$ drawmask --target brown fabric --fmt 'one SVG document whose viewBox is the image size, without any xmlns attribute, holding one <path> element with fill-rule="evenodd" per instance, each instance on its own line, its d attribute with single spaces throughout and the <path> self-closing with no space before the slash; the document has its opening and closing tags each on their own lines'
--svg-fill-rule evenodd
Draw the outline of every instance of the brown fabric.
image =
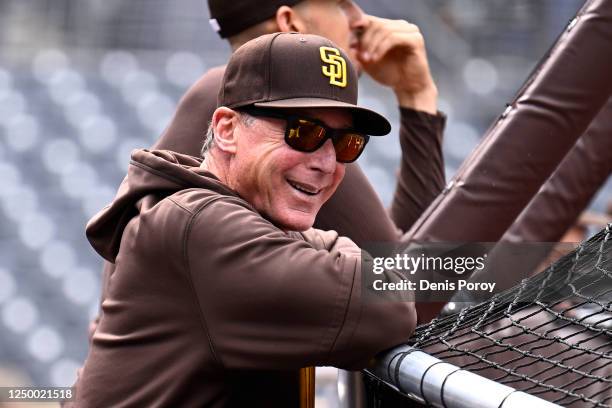
<svg viewBox="0 0 612 408">
<path fill-rule="evenodd" d="M 302 0 L 234 0 L 230 1 L 224 0 L 208 0 L 209 16 L 216 21 L 216 24 L 210 22 L 214 30 L 223 38 L 231 37 L 254 25 L 274 16 L 278 8 L 284 5 L 291 6 L 300 2 Z"/>
<path fill-rule="evenodd" d="M 543 247 L 540 251 L 533 250 L 522 255 L 520 265 L 512 265 L 498 261 L 512 252 L 514 243 L 531 242 L 557 242 L 574 223 L 596 193 L 612 172 L 612 98 L 608 102 L 590 126 L 529 204 L 500 240 L 500 245 L 489 255 L 488 262 L 499 266 L 492 271 L 487 269 L 476 272 L 471 279 L 480 282 L 488 282 L 494 279 L 497 283 L 496 289 L 500 291 L 512 287 L 523 279 L 538 271 L 538 266 L 542 264 L 550 254 L 549 250 Z"/>
<path fill-rule="evenodd" d="M 608 99 L 612 91 L 612 53 L 602 51 L 612 49 L 612 1 L 594 0 L 587 2 L 573 28 L 562 35 L 548 57 L 538 68 L 512 104 L 510 110 L 497 121 L 459 171 L 446 192 L 436 200 L 405 238 L 430 241 L 498 241 L 504 233 L 552 173 Z"/>
<path fill-rule="evenodd" d="M 113 202 L 88 223 L 87 236 L 94 249 L 107 260 L 115 263 L 102 305 L 103 313 L 82 372 L 76 385 L 76 407 L 208 406 L 241 406 L 231 398 L 248 399 L 237 390 L 242 380 L 256 378 L 263 387 L 250 389 L 249 406 L 293 406 L 279 393 L 270 392 L 277 380 L 268 377 L 285 376 L 303 366 L 328 365 L 349 368 L 361 368 L 377 353 L 406 340 L 412 332 L 416 320 L 412 303 L 365 300 L 366 293 L 361 288 L 361 253 L 355 244 L 333 232 L 310 230 L 303 233 L 285 233 L 260 216 L 252 207 L 210 174 L 199 168 L 200 160 L 171 152 L 139 150 L 134 152 L 127 176 Z M 385 279 L 398 282 L 402 277 L 391 273 Z M 385 296 L 381 292 L 368 295 Z"/>
<path fill-rule="evenodd" d="M 537 194 L 504 235 L 501 241 L 508 242 L 530 241 L 535 242 L 558 242 L 570 226 L 574 224 L 599 189 L 606 181 L 612 172 L 612 98 L 607 103 L 589 127 L 587 131 L 578 141 L 549 179 L 542 187 Z"/>
<path fill-rule="evenodd" d="M 247 42 L 235 51 L 228 62 L 216 105 L 237 108 L 253 105 L 258 107 L 275 108 L 337 108 L 349 111 L 353 116 L 353 129 L 370 135 L 379 136 L 388 134 L 391 129 L 389 122 L 381 115 L 369 109 L 356 105 L 358 93 L 358 77 L 349 57 L 331 41 L 318 35 L 295 33 L 275 33 L 261 36 Z"/>
<path fill-rule="evenodd" d="M 401 124 L 400 143 L 402 152 L 401 165 L 395 194 L 391 209 L 392 218 L 398 226 L 402 226 L 406 230 L 415 223 L 426 209 L 425 203 L 432 203 L 440 193 L 445 182 L 444 164 L 442 154 L 442 137 L 445 124 L 445 116 L 441 114 L 435 115 L 403 108 L 401 108 Z M 423 169 L 430 169 L 424 173 Z"/>
</svg>

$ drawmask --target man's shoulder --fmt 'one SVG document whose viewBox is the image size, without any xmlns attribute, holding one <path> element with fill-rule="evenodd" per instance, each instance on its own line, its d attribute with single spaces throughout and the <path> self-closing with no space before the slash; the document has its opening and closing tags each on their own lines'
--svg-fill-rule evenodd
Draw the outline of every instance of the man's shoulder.
<svg viewBox="0 0 612 408">
<path fill-rule="evenodd" d="M 234 194 L 214 189 L 196 187 L 179 191 L 166 198 L 173 204 L 173 205 L 193 215 L 198 215 L 207 207 L 213 203 L 220 204 L 215 207 L 239 207 L 251 211 L 255 210 L 245 200 Z"/>
<path fill-rule="evenodd" d="M 165 200 L 174 207 L 173 211 L 182 211 L 182 217 L 185 221 L 182 225 L 184 250 L 193 253 L 201 253 L 202 242 L 207 248 L 216 247 L 226 247 L 248 242 L 254 242 L 263 237 L 272 237 L 296 240 L 296 236 L 287 234 L 281 230 L 264 217 L 246 201 L 234 194 L 226 194 L 218 191 L 200 188 L 193 188 L 180 191 L 170 196 Z M 170 217 L 176 219 L 180 217 Z"/>
<path fill-rule="evenodd" d="M 216 104 L 216 95 L 221 85 L 224 74 L 227 65 L 222 65 L 211 68 L 204 73 L 194 84 L 188 92 L 188 93 L 198 93 L 203 95 L 205 94 L 214 99 Z"/>
</svg>

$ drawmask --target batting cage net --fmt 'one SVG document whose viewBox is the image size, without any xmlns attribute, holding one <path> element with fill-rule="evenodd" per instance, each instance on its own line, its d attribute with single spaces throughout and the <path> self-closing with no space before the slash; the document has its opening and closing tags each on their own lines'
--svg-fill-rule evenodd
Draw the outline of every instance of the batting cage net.
<svg viewBox="0 0 612 408">
<path fill-rule="evenodd" d="M 490 300 L 465 308 L 458 312 L 435 320 L 418 328 L 409 342 L 411 346 L 451 364 L 502 384 L 563 406 L 574 407 L 612 407 L 612 343 L 610 339 L 612 323 L 612 223 L 606 228 L 540 273 L 524 280 L 513 288 L 494 296 Z M 423 406 L 402 395 L 398 365 L 390 375 L 390 385 L 372 372 L 366 372 L 365 381 L 370 406 Z M 477 393 L 478 389 L 464 391 Z"/>
</svg>

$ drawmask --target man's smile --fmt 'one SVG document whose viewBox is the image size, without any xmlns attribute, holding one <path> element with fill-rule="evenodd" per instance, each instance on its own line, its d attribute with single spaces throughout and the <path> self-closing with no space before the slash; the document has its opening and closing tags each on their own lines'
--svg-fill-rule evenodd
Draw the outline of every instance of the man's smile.
<svg viewBox="0 0 612 408">
<path fill-rule="evenodd" d="M 307 183 L 300 182 L 293 180 L 287 179 L 288 184 L 293 188 L 298 191 L 305 194 L 310 196 L 314 196 L 318 194 L 322 191 L 322 189 Z"/>
</svg>

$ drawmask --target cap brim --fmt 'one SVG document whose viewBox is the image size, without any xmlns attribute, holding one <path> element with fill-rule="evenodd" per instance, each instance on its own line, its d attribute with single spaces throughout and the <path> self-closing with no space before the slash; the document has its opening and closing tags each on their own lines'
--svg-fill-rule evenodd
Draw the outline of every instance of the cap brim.
<svg viewBox="0 0 612 408">
<path fill-rule="evenodd" d="M 348 103 L 322 98 L 293 98 L 280 100 L 254 103 L 255 107 L 284 109 L 293 108 L 338 108 L 348 110 L 353 114 L 354 122 L 354 129 L 372 136 L 383 136 L 388 134 L 391 130 L 391 125 L 383 116 L 369 109 Z"/>
</svg>

